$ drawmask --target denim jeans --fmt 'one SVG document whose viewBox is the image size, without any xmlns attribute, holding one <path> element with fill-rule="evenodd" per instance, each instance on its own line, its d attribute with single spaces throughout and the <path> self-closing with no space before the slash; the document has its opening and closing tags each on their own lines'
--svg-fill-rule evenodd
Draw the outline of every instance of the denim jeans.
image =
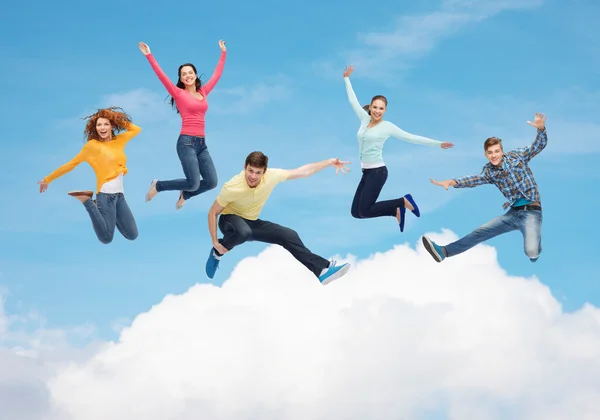
<svg viewBox="0 0 600 420">
<path fill-rule="evenodd" d="M 351 208 L 351 215 L 355 218 L 361 219 L 366 218 L 374 218 L 384 216 L 396 216 L 398 208 L 404 207 L 404 197 L 401 198 L 376 202 L 388 176 L 388 171 L 386 166 L 376 168 L 363 169 L 363 175 L 355 193 Z"/>
<path fill-rule="evenodd" d="M 499 235 L 513 231 L 518 230 L 522 233 L 524 240 L 524 252 L 528 257 L 533 259 L 538 258 L 542 250 L 541 238 L 543 217 L 541 210 L 518 210 L 511 208 L 508 212 L 501 216 L 495 218 L 483 225 L 464 237 L 450 244 L 445 246 L 447 256 L 453 256 L 462 253 L 476 245 Z"/>
<path fill-rule="evenodd" d="M 132 213 L 126 201 L 123 193 L 101 193 L 96 194 L 96 204 L 91 198 L 85 201 L 84 205 L 90 216 L 94 230 L 99 240 L 104 244 L 112 242 L 114 236 L 115 226 L 127 240 L 135 240 L 138 236 L 138 231 L 136 223 Z"/>
<path fill-rule="evenodd" d="M 181 163 L 185 178 L 165 181 L 158 181 L 155 188 L 158 192 L 162 191 L 177 190 L 183 191 L 183 198 L 186 200 L 190 198 L 216 188 L 218 181 L 217 173 L 207 147 L 204 137 L 192 136 L 182 134 L 179 136 L 176 149 Z"/>
<path fill-rule="evenodd" d="M 272 244 L 276 244 L 281 246 L 293 255 L 297 260 L 318 277 L 324 269 L 328 267 L 330 263 L 327 259 L 313 253 L 304 245 L 297 232 L 292 229 L 271 222 L 258 219 L 256 220 L 248 220 L 236 215 L 229 214 L 220 216 L 218 225 L 224 237 L 218 241 L 227 249 L 230 250 L 237 246 L 242 244 L 247 241 L 257 241 Z"/>
</svg>

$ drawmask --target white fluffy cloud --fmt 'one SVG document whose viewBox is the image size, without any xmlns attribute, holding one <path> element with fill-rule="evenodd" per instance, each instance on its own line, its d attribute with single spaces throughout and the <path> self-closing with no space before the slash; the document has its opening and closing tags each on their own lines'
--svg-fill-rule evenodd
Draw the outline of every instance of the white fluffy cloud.
<svg viewBox="0 0 600 420">
<path fill-rule="evenodd" d="M 169 296 L 123 330 L 117 343 L 108 343 L 86 362 L 76 362 L 48 381 L 54 407 L 70 420 L 141 419 L 147 420 L 228 419 L 302 420 L 323 419 L 420 419 L 442 413 L 449 419 L 592 419 L 600 410 L 600 310 L 589 305 L 574 313 L 564 313 L 549 289 L 537 280 L 510 276 L 498 265 L 494 248 L 484 245 L 437 265 L 418 244 L 416 249 L 404 244 L 356 263 L 346 277 L 324 287 L 285 251 L 275 246 L 241 262 L 221 288 L 199 284 L 180 296 Z M 443 242 L 455 238 L 450 232 L 435 236 Z"/>
</svg>

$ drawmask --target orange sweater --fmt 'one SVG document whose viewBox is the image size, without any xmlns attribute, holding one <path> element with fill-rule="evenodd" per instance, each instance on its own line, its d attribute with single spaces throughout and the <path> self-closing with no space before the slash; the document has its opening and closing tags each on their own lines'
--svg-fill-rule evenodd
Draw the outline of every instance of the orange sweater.
<svg viewBox="0 0 600 420">
<path fill-rule="evenodd" d="M 134 137 L 141 132 L 141 128 L 135 124 L 131 123 L 126 131 L 118 134 L 111 141 L 105 142 L 94 140 L 88 141 L 77 155 L 69 162 L 65 164 L 44 178 L 44 182 L 49 183 L 69 172 L 82 162 L 87 162 L 93 169 L 96 175 L 97 181 L 96 193 L 99 192 L 103 184 L 115 178 L 121 173 L 125 175 L 128 171 L 126 164 L 127 159 L 124 150 L 127 143 Z"/>
</svg>

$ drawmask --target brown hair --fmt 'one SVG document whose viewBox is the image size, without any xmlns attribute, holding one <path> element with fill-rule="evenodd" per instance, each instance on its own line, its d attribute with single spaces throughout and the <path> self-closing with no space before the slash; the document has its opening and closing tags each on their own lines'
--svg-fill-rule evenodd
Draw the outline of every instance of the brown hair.
<svg viewBox="0 0 600 420">
<path fill-rule="evenodd" d="M 386 108 L 388 103 L 386 97 L 382 95 L 377 95 L 373 97 L 369 105 L 367 105 L 363 106 L 363 108 L 370 116 L 370 112 L 369 108 L 372 103 L 376 100 L 380 100 L 383 101 L 386 106 Z"/>
<path fill-rule="evenodd" d="M 132 121 L 130 116 L 123 111 L 120 107 L 110 107 L 108 108 L 100 109 L 95 113 L 82 118 L 83 120 L 88 119 L 84 131 L 84 137 L 87 137 L 87 141 L 94 140 L 99 140 L 100 138 L 96 130 L 96 123 L 99 118 L 105 118 L 109 120 L 112 126 L 112 136 L 114 137 L 118 132 L 126 130 L 128 126 Z"/>
<path fill-rule="evenodd" d="M 245 161 L 245 167 L 250 166 L 257 168 L 262 168 L 266 169 L 268 164 L 268 157 L 259 151 L 254 151 L 248 155 Z"/>
<path fill-rule="evenodd" d="M 494 137 L 489 137 L 484 143 L 484 151 L 487 152 L 488 148 L 499 144 L 502 148 L 502 141 L 500 138 Z"/>
</svg>

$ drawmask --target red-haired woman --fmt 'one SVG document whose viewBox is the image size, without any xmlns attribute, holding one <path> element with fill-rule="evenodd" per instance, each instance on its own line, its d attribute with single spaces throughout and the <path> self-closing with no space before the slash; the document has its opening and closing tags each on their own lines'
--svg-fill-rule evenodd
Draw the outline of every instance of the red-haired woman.
<svg viewBox="0 0 600 420">
<path fill-rule="evenodd" d="M 205 117 L 208 107 L 207 97 L 217 83 L 222 74 L 226 58 L 226 51 L 225 42 L 221 40 L 219 44 L 221 51 L 220 59 L 212 76 L 206 83 L 202 84 L 197 75 L 196 67 L 190 63 L 186 63 L 179 66 L 177 83 L 175 84 L 169 79 L 160 67 L 147 44 L 140 42 L 139 48 L 146 58 L 161 82 L 171 96 L 171 104 L 181 116 L 182 124 L 176 147 L 185 178 L 164 181 L 152 180 L 150 187 L 146 195 L 146 202 L 150 201 L 159 191 L 179 190 L 180 194 L 175 208 L 179 210 L 187 199 L 216 188 L 218 181 L 217 173 L 206 145 L 205 132 Z"/>
<path fill-rule="evenodd" d="M 68 194 L 83 203 L 90 216 L 94 230 L 98 238 L 102 243 L 107 244 L 113 240 L 115 226 L 127 240 L 135 240 L 138 236 L 138 229 L 132 213 L 124 197 L 123 182 L 123 177 L 128 171 L 126 164 L 125 146 L 131 139 L 140 133 L 141 128 L 131 122 L 131 118 L 120 108 L 112 107 L 104 109 L 84 118 L 88 120 L 84 131 L 87 141 L 79 153 L 70 161 L 56 170 L 39 182 L 40 188 L 40 194 L 44 192 L 52 181 L 69 172 L 82 162 L 87 162 L 93 169 L 97 177 L 96 200 L 92 200 L 93 191 L 87 190 L 69 192 Z"/>
</svg>

